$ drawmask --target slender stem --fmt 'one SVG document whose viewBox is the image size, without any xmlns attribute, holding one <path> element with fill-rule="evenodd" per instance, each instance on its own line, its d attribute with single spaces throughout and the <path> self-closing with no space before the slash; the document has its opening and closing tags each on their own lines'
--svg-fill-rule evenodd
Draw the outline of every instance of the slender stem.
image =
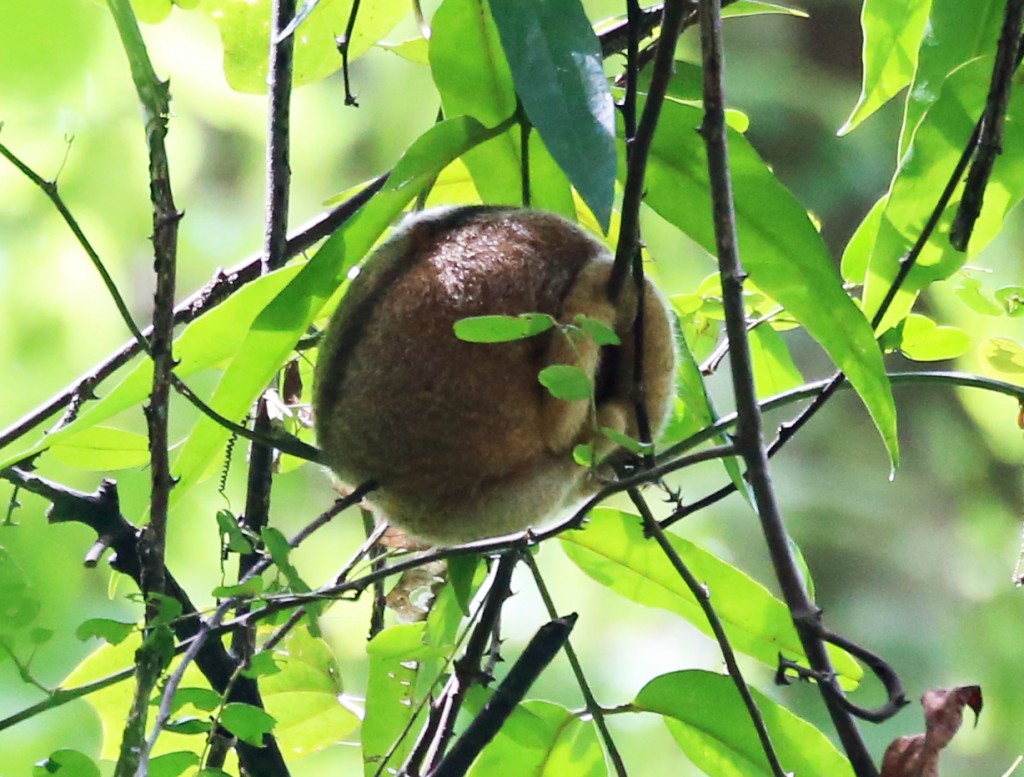
<svg viewBox="0 0 1024 777">
<path fill-rule="evenodd" d="M 481 711 L 455 743 L 450 752 L 427 777 L 462 777 L 478 755 L 497 733 L 502 725 L 525 696 L 536 679 L 562 648 L 568 639 L 576 620 L 576 614 L 549 621 L 534 636 Z"/>
<path fill-rule="evenodd" d="M 39 426 L 62 409 L 69 408 L 69 412 L 61 426 L 73 420 L 83 402 L 95 398 L 94 391 L 105 380 L 143 351 L 153 328 L 149 327 L 142 331 L 143 339 L 134 338 L 84 376 L 0 432 L 0 449 L 5 448 Z M 246 260 L 228 271 L 219 271 L 210 283 L 184 300 L 174 310 L 175 325 L 190 323 L 229 298 L 239 289 L 259 277 L 263 253 Z M 289 258 L 303 252 L 344 225 L 386 182 L 388 173 L 384 173 L 355 195 L 331 210 L 310 220 L 287 241 L 286 250 Z M 59 210 L 87 253 L 93 249 L 65 207 Z"/>
<path fill-rule="evenodd" d="M 746 708 L 774 777 L 787 777 L 776 752 L 762 714 L 744 678 L 726 632 L 711 601 L 712 592 L 698 580 L 686 565 L 653 515 L 642 495 L 635 488 L 629 491 L 631 500 L 640 513 L 645 529 L 655 540 L 691 593 L 704 615 L 717 641 L 730 677 L 733 681 Z"/>
<path fill-rule="evenodd" d="M 771 480 L 767 451 L 763 437 L 761 416 L 755 390 L 743 295 L 744 272 L 739 258 L 724 111 L 724 58 L 722 41 L 720 0 L 700 0 L 699 9 L 704 80 L 704 120 L 701 132 L 706 143 L 714 222 L 727 334 L 730 344 L 730 362 L 738 419 L 735 442 L 747 465 L 747 476 L 781 592 L 792 615 L 810 664 L 823 680 L 819 687 L 839 737 L 858 777 L 877 777 L 877 771 L 853 718 L 841 703 L 842 691 L 835 679 L 824 641 L 807 624 L 820 615 L 809 595 L 792 550 Z"/>
<path fill-rule="evenodd" d="M 572 645 L 571 641 L 567 639 L 564 645 L 565 652 L 583 697 L 587 712 L 592 716 L 599 734 L 618 777 L 626 777 L 627 773 L 622 757 L 607 726 L 604 710 L 597 701 L 586 677 L 578 655 Z M 553 600 L 532 553 L 523 553 L 522 558 L 530 570 L 550 618 L 554 619 L 558 616 Z"/>
<path fill-rule="evenodd" d="M 685 16 L 693 8 L 684 0 L 667 0 L 664 7 L 661 33 L 649 89 L 635 137 L 631 139 L 620 217 L 620 232 L 612 271 L 608 284 L 608 296 L 613 301 L 617 301 L 639 253 L 639 212 L 642 199 L 648 157 L 664 99 L 673 70 L 675 49 Z"/>
</svg>

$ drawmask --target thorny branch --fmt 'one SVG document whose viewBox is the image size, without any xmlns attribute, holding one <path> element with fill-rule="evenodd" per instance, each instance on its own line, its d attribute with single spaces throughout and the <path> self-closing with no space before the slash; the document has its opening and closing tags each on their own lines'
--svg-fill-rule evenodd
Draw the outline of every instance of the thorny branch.
<svg viewBox="0 0 1024 777">
<path fill-rule="evenodd" d="M 771 480 L 760 412 L 755 389 L 743 294 L 744 272 L 739 258 L 724 110 L 724 58 L 722 41 L 720 0 L 700 0 L 699 7 L 704 83 L 704 120 L 700 131 L 706 143 L 714 223 L 727 335 L 730 342 L 730 365 L 738 418 L 735 443 L 746 464 L 748 480 L 783 597 L 791 612 L 810 665 L 820 675 L 819 687 L 840 740 L 858 777 L 877 777 L 877 769 L 850 713 L 841 703 L 843 692 L 838 684 L 823 640 L 807 626 L 807 620 L 818 620 L 820 615 L 808 593 L 792 549 Z"/>
</svg>

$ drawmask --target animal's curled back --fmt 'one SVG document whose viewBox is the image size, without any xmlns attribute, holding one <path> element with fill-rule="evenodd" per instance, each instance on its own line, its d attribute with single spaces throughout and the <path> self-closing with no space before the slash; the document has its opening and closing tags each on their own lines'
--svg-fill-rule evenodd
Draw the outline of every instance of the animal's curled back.
<svg viewBox="0 0 1024 777">
<path fill-rule="evenodd" d="M 598 431 L 602 426 L 637 437 L 633 396 L 633 330 L 637 293 L 629 282 L 616 306 L 609 301 L 606 288 L 613 260 L 604 246 L 577 226 L 551 213 L 511 208 L 471 207 L 436 209 L 410 217 L 364 262 L 327 329 L 317 364 L 314 394 L 317 435 L 327 464 L 350 486 L 373 479 L 379 486 L 368 498 L 377 514 L 422 541 L 447 544 L 503 534 L 547 523 L 596 491 L 600 484 L 593 471 L 574 462 L 573 447 L 586 442 L 605 455 L 616 446 Z M 671 319 L 665 302 L 649 282 L 645 288 L 644 373 L 647 412 L 655 435 L 664 427 L 672 406 L 676 360 Z M 514 342 L 482 344 L 462 341 L 452 332 L 455 322 L 474 316 L 540 312 L 569 325 L 581 314 L 615 329 L 622 345 L 600 347 L 590 337 L 571 339 L 557 328 Z M 539 371 L 554 363 L 580 366 L 594 382 L 594 402 L 556 400 L 538 381 Z"/>
</svg>

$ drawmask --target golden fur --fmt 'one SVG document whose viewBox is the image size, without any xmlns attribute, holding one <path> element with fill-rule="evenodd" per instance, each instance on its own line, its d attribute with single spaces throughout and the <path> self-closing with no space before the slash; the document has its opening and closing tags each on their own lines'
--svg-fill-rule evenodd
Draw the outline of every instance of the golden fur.
<svg viewBox="0 0 1024 777">
<path fill-rule="evenodd" d="M 368 258 L 333 317 L 320 350 L 314 390 L 317 435 L 327 463 L 347 485 L 373 480 L 380 485 L 367 501 L 392 524 L 425 541 L 446 544 L 504 534 L 547 523 L 598 489 L 594 472 L 573 462 L 573 446 L 590 441 L 603 454 L 616 447 L 594 431 L 595 423 L 636 436 L 632 392 L 634 293 L 616 310 L 605 293 L 612 260 L 604 245 L 566 220 L 545 212 L 506 208 L 437 208 L 411 217 Z M 455 322 L 471 316 L 544 312 L 565 324 L 581 313 L 616 329 L 623 346 L 602 349 L 587 337 L 573 346 L 558 329 L 514 342 L 487 344 L 463 342 L 452 333 Z M 655 434 L 663 428 L 672 408 L 676 356 L 670 317 L 665 302 L 649 283 L 645 295 L 646 312 L 644 370 L 647 408 Z M 537 380 L 540 369 L 556 363 L 579 365 L 596 381 L 596 420 L 587 401 L 567 402 L 553 398 Z"/>
</svg>

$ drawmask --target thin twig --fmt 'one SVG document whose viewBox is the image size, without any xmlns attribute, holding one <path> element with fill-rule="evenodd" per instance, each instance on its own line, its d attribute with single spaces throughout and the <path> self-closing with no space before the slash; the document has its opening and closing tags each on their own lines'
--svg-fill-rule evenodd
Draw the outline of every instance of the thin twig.
<svg viewBox="0 0 1024 777">
<path fill-rule="evenodd" d="M 700 131 L 706 143 L 714 223 L 727 335 L 730 341 L 730 361 L 738 421 L 735 442 L 746 463 L 747 475 L 782 595 L 789 608 L 810 664 L 823 677 L 819 687 L 841 742 L 858 777 L 877 777 L 877 771 L 853 718 L 839 702 L 843 692 L 834 677 L 831 661 L 823 641 L 806 626 L 806 620 L 821 617 L 807 591 L 784 524 L 770 477 L 767 451 L 763 437 L 760 411 L 755 390 L 743 295 L 744 272 L 739 259 L 724 110 L 724 74 L 720 0 L 700 0 L 699 7 L 704 83 L 704 120 Z"/>
<path fill-rule="evenodd" d="M 620 213 L 620 231 L 613 267 L 608 284 L 608 298 L 616 302 L 640 252 L 639 213 L 642 200 L 648 156 L 673 68 L 675 48 L 687 12 L 693 9 L 685 0 L 671 0 L 665 4 L 660 38 L 650 85 L 636 134 L 631 143 Z"/>
<path fill-rule="evenodd" d="M 481 667 L 488 643 L 492 640 L 501 610 L 508 596 L 512 573 L 520 557 L 516 550 L 510 550 L 500 556 L 496 562 L 486 600 L 479 619 L 470 636 L 462 657 L 453 663 L 455 669 L 438 698 L 431 704 L 430 713 L 416 743 L 399 774 L 409 777 L 418 777 L 425 765 L 426 773 L 430 773 L 441 759 L 452 735 L 455 722 L 467 692 L 472 685 L 491 680 L 483 675 Z"/>
<path fill-rule="evenodd" d="M 1003 25 L 996 53 L 988 96 L 982 119 L 982 129 L 977 146 L 977 152 L 968 175 L 961 201 L 951 226 L 949 238 L 952 246 L 960 251 L 965 251 L 982 208 L 986 188 L 994 166 L 996 156 L 1002 152 L 1003 133 L 1014 73 L 1020 65 L 1019 52 L 1021 45 L 1021 28 L 1024 21 L 1024 0 L 1007 0 Z"/>
<path fill-rule="evenodd" d="M 586 677 L 578 655 L 572 645 L 571 641 L 567 639 L 564 645 L 565 652 L 583 697 L 587 712 L 592 716 L 598 732 L 618 777 L 626 777 L 627 771 L 621 755 L 608 728 L 603 709 L 597 701 Z M 557 610 L 533 554 L 528 552 L 522 554 L 522 558 L 529 568 L 546 609 L 550 618 L 557 619 Z"/>
<path fill-rule="evenodd" d="M 7 447 L 63 409 L 73 405 L 77 409 L 83 401 L 95 398 L 95 388 L 143 350 L 139 339 L 132 339 L 101 363 L 59 393 L 0 432 L 0 450 Z M 227 271 L 219 271 L 209 284 L 187 298 L 174 309 L 175 325 L 190 323 L 229 298 L 239 289 L 259 277 L 263 254 L 259 253 Z M 341 227 L 382 188 L 387 179 L 387 172 L 372 181 L 363 189 L 341 204 L 309 221 L 287 241 L 286 251 L 289 258 L 300 254 Z M 143 341 L 153 332 L 150 327 L 142 331 Z M 68 224 L 74 232 L 78 223 L 72 219 Z"/>
<path fill-rule="evenodd" d="M 728 672 L 746 708 L 774 777 L 787 777 L 776 752 L 762 714 L 744 678 L 724 627 L 711 601 L 712 592 L 700 581 L 693 574 L 682 559 L 653 515 L 643 496 L 636 489 L 631 489 L 628 495 L 641 516 L 645 531 L 653 537 L 700 607 L 717 641 Z"/>
<path fill-rule="evenodd" d="M 531 640 L 481 711 L 454 744 L 450 752 L 427 777 L 462 777 L 482 750 L 498 732 L 505 721 L 525 696 L 536 679 L 566 643 L 576 620 L 576 615 L 572 614 L 555 620 L 544 625 Z"/>
<path fill-rule="evenodd" d="M 178 224 L 182 215 L 174 204 L 165 142 L 170 106 L 168 83 L 157 78 L 134 15 L 127 0 L 107 0 L 128 60 L 142 112 L 149 162 L 149 185 L 153 216 L 153 234 L 155 285 L 152 334 L 147 348 L 153 362 L 152 386 L 145 412 L 148 430 L 151 478 L 150 519 L 139 539 L 139 584 L 146 602 L 144 640 L 136 654 L 135 691 L 124 731 L 114 777 L 146 777 L 152 744 L 145 736 L 150 698 L 165 667 L 158 633 L 168 627 L 160 625 L 161 597 L 166 594 L 165 553 L 170 491 L 173 485 L 170 469 L 168 427 L 172 368 L 173 314 L 176 276 Z M 138 339 L 141 333 L 128 316 L 127 323 Z M 119 299 L 111 281 L 112 293 Z M 105 282 L 110 278 L 101 271 Z"/>
</svg>

